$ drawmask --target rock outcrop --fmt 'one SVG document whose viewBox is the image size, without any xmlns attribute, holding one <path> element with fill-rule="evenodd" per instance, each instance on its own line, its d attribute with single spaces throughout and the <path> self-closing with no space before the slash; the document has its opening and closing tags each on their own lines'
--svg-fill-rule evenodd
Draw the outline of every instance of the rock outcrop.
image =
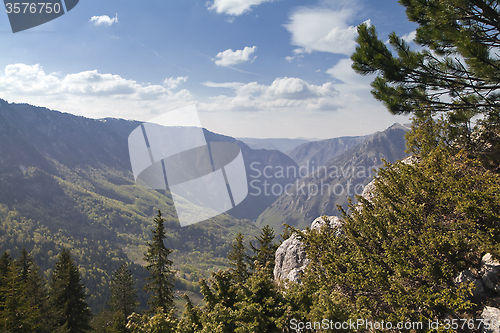
<svg viewBox="0 0 500 333">
<path fill-rule="evenodd" d="M 297 235 L 294 234 L 282 243 L 277 250 L 275 256 L 275 261 L 274 276 L 276 280 L 285 281 L 287 280 L 300 283 L 300 275 L 305 269 L 309 263 L 304 248 Z M 332 228 L 336 229 L 334 235 L 338 237 L 342 234 L 341 223 L 338 217 L 334 216 L 323 216 L 315 219 L 311 225 L 311 229 L 319 230 L 322 226 L 327 225 Z"/>
<path fill-rule="evenodd" d="M 483 310 L 481 316 L 482 321 L 483 319 L 483 325 L 481 325 L 481 332 L 486 333 L 500 333 L 500 309 L 492 307 L 486 306 Z"/>
</svg>

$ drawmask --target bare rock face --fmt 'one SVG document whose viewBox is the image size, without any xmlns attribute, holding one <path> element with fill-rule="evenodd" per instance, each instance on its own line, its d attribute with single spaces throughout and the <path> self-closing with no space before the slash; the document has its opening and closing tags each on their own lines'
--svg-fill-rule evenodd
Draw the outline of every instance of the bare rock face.
<svg viewBox="0 0 500 333">
<path fill-rule="evenodd" d="M 310 261 L 307 259 L 305 251 L 302 244 L 296 235 L 294 234 L 280 245 L 275 254 L 275 263 L 274 274 L 275 280 L 286 281 L 286 280 L 300 283 L 300 275 L 306 268 Z M 322 226 L 327 225 L 332 228 L 336 229 L 334 235 L 338 237 L 343 234 L 341 227 L 341 223 L 339 218 L 335 216 L 324 216 L 316 218 L 312 223 L 311 229 L 320 230 Z"/>
<path fill-rule="evenodd" d="M 340 220 L 337 216 L 328 216 L 324 215 L 326 216 L 319 217 L 314 220 L 311 225 L 311 229 L 317 230 L 319 231 L 320 230 L 322 226 L 327 225 L 331 228 L 332 228 L 336 229 L 335 234 L 337 237 L 343 234 L 342 228 Z"/>
<path fill-rule="evenodd" d="M 482 281 L 485 287 L 498 293 L 500 292 L 499 276 L 500 270 L 500 263 L 492 258 L 491 254 L 487 252 L 487 254 L 483 256 L 481 263 L 481 270 L 480 272 L 482 276 Z"/>
<path fill-rule="evenodd" d="M 480 318 L 484 320 L 483 324 L 484 323 L 481 328 L 481 332 L 486 333 L 500 333 L 500 309 L 493 307 L 486 306 L 483 310 L 483 311 Z"/>
<path fill-rule="evenodd" d="M 275 263 L 274 274 L 275 280 L 279 280 L 283 281 L 287 280 L 300 283 L 300 274 L 307 266 L 310 260 L 306 258 L 306 254 L 302 245 L 298 237 L 294 234 L 280 245 L 275 254 Z"/>
</svg>

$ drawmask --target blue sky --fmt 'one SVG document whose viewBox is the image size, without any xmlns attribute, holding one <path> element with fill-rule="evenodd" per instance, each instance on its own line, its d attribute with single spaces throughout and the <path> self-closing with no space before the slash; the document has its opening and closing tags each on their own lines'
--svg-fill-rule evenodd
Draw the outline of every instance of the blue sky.
<svg viewBox="0 0 500 333">
<path fill-rule="evenodd" d="M 407 122 L 409 118 L 389 115 L 382 104 L 371 97 L 369 84 L 373 78 L 359 76 L 351 70 L 349 57 L 355 48 L 356 26 L 367 21 L 376 26 L 380 37 L 386 38 L 392 30 L 410 41 L 416 26 L 407 20 L 403 7 L 394 0 L 311 1 L 221 0 L 200 1 L 192 0 L 80 0 L 79 4 L 70 12 L 50 22 L 23 32 L 12 34 L 6 13 L 0 15 L 0 37 L 3 49 L 0 55 L 0 97 L 11 102 L 23 102 L 94 118 L 113 117 L 146 121 L 164 112 L 195 103 L 203 126 L 215 132 L 237 137 L 254 137 L 258 138 L 287 137 L 326 138 L 349 135 L 360 135 L 382 130 L 396 122 Z"/>
</svg>

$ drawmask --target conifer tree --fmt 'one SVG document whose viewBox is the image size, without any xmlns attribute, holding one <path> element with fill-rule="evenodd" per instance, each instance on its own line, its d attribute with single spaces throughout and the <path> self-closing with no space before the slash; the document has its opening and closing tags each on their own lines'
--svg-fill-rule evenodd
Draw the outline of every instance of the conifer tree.
<svg viewBox="0 0 500 333">
<path fill-rule="evenodd" d="M 360 75 L 377 74 L 376 79 L 372 83 L 374 97 L 384 102 L 391 113 L 396 114 L 418 113 L 427 110 L 434 114 L 441 112 L 445 114 L 448 125 L 447 132 L 473 155 L 481 157 L 484 164 L 491 169 L 497 169 L 500 161 L 500 116 L 499 112 L 500 98 L 498 91 L 500 87 L 500 57 L 496 50 L 500 45 L 500 11 L 497 1 L 467 0 L 456 1 L 442 0 L 431 1 L 411 0 L 400 0 L 401 4 L 406 7 L 408 19 L 418 24 L 414 41 L 422 49 L 417 51 L 411 50 L 410 45 L 394 33 L 389 36 L 389 44 L 395 52 L 391 51 L 385 41 L 379 39 L 374 26 L 359 25 L 356 52 L 352 55 L 353 67 Z M 474 124 L 474 117 L 478 121 Z"/>
<path fill-rule="evenodd" d="M 137 292 L 134 286 L 134 281 L 131 273 L 128 269 L 126 264 L 124 262 L 115 272 L 110 286 L 111 292 L 111 298 L 109 304 L 111 310 L 115 313 L 114 316 L 117 320 L 116 321 L 117 331 L 125 332 L 125 324 L 126 318 L 132 314 L 138 304 L 137 297 Z"/>
<path fill-rule="evenodd" d="M 50 305 L 55 311 L 55 322 L 57 327 L 63 328 L 70 333 L 77 333 L 84 332 L 90 329 L 90 325 L 91 313 L 85 300 L 86 296 L 84 287 L 81 283 L 81 278 L 77 266 L 75 265 L 68 249 L 62 249 L 54 268 L 51 278 L 49 296 Z"/>
<path fill-rule="evenodd" d="M 274 231 L 269 225 L 263 226 L 263 228 L 259 236 L 256 236 L 257 246 L 250 243 L 250 246 L 254 254 L 250 259 L 250 263 L 254 269 L 258 266 L 261 266 L 267 274 L 268 276 L 272 277 L 275 263 L 275 253 L 278 246 L 274 242 L 275 236 Z"/>
<path fill-rule="evenodd" d="M 35 331 L 36 309 L 31 309 L 26 290 L 26 283 L 21 280 L 21 268 L 19 262 L 13 261 L 8 267 L 7 273 L 4 279 L 4 283 L 0 292 L 3 296 L 0 315 L 0 326 L 7 332 L 12 332 L 27 333 Z"/>
<path fill-rule="evenodd" d="M 231 272 L 234 280 L 238 283 L 244 283 L 248 277 L 250 273 L 248 267 L 248 256 L 246 253 L 247 248 L 244 243 L 244 237 L 240 231 L 238 233 L 233 244 L 231 244 L 232 249 L 228 255 L 229 263 L 231 267 Z"/>
<path fill-rule="evenodd" d="M 9 272 L 9 267 L 13 260 L 10 256 L 8 252 L 4 252 L 0 258 L 0 289 L 4 287 L 6 284 L 7 279 L 6 281 L 8 270 Z M 2 308 L 4 300 L 4 294 L 0 292 L 0 313 L 2 310 Z"/>
<path fill-rule="evenodd" d="M 173 308 L 174 302 L 173 289 L 174 273 L 172 269 L 173 262 L 168 258 L 172 250 L 164 245 L 165 233 L 165 226 L 164 228 L 165 219 L 163 218 L 160 210 L 158 210 L 158 214 L 154 219 L 155 227 L 152 231 L 152 241 L 148 243 L 148 248 L 143 259 L 147 262 L 146 268 L 151 275 L 147 278 L 148 283 L 145 286 L 145 290 L 150 293 L 150 299 L 149 303 L 151 312 L 155 312 L 161 308 L 166 314 Z"/>
<path fill-rule="evenodd" d="M 45 280 L 40 276 L 38 267 L 33 260 L 24 247 L 21 252 L 21 257 L 17 260 L 13 261 L 7 256 L 3 256 L 0 270 L 4 271 L 4 265 L 8 264 L 6 273 L 3 282 L 0 288 L 2 296 L 0 303 L 0 316 L 5 328 L 10 327 L 11 330 L 17 332 L 33 332 L 37 333 L 54 332 L 53 328 L 50 313 L 47 308 L 47 293 L 45 287 Z"/>
</svg>

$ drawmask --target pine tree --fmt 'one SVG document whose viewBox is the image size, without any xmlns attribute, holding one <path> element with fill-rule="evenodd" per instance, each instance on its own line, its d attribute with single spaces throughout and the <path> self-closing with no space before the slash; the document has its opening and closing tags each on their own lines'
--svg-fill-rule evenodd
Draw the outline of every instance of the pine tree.
<svg viewBox="0 0 500 333">
<path fill-rule="evenodd" d="M 173 308 L 174 303 L 173 290 L 174 273 L 172 269 L 173 262 L 168 258 L 172 250 L 166 247 L 164 243 L 165 235 L 165 228 L 164 226 L 165 220 L 162 216 L 159 209 L 158 214 L 154 219 L 156 226 L 152 231 L 152 242 L 148 242 L 148 249 L 143 259 L 147 262 L 146 268 L 151 275 L 147 278 L 148 283 L 145 286 L 145 290 L 150 293 L 150 299 L 149 303 L 151 312 L 155 312 L 160 308 L 166 313 Z"/>
<path fill-rule="evenodd" d="M 233 278 L 237 283 L 244 283 L 250 274 L 248 268 L 248 257 L 246 253 L 247 248 L 244 243 L 244 237 L 240 231 L 237 235 L 233 244 L 231 244 L 232 249 L 229 253 L 227 257 L 228 257 L 230 266 L 232 267 L 231 270 Z"/>
<path fill-rule="evenodd" d="M 77 333 L 84 332 L 90 328 L 91 313 L 85 300 L 86 298 L 85 289 L 81 282 L 80 274 L 77 267 L 72 260 L 69 250 L 63 249 L 59 255 L 53 272 L 51 278 L 49 296 L 50 306 L 56 311 L 55 316 L 56 325 L 65 329 L 70 333 Z"/>
<path fill-rule="evenodd" d="M 109 304 L 110 308 L 115 313 L 114 317 L 119 319 L 115 326 L 117 326 L 116 331 L 125 332 L 125 324 L 126 318 L 132 314 L 138 304 L 137 297 L 137 291 L 134 287 L 134 281 L 131 273 L 128 269 L 126 264 L 124 262 L 115 272 L 110 286 L 111 292 L 111 298 Z"/>
<path fill-rule="evenodd" d="M 410 0 L 401 0 L 400 3 L 405 6 L 408 18 L 419 25 L 416 31 L 415 43 L 422 48 L 418 51 L 412 51 L 406 42 L 393 33 L 389 36 L 389 43 L 394 52 L 389 49 L 386 43 L 378 38 L 375 27 L 364 24 L 359 26 L 356 52 L 352 55 L 353 67 L 360 75 L 377 74 L 376 79 L 372 83 L 374 97 L 384 102 L 391 113 L 396 114 L 418 113 L 426 110 L 435 114 L 441 112 L 445 114 L 448 124 L 447 133 L 475 156 L 481 156 L 483 163 L 491 169 L 496 169 L 500 162 L 500 96 L 498 92 L 500 85 L 500 58 L 496 50 L 500 45 L 500 12 L 497 1 L 486 1 L 464 0 L 459 1 L 439 0 L 432 1 Z M 478 119 L 474 125 L 473 117 Z"/>
</svg>

